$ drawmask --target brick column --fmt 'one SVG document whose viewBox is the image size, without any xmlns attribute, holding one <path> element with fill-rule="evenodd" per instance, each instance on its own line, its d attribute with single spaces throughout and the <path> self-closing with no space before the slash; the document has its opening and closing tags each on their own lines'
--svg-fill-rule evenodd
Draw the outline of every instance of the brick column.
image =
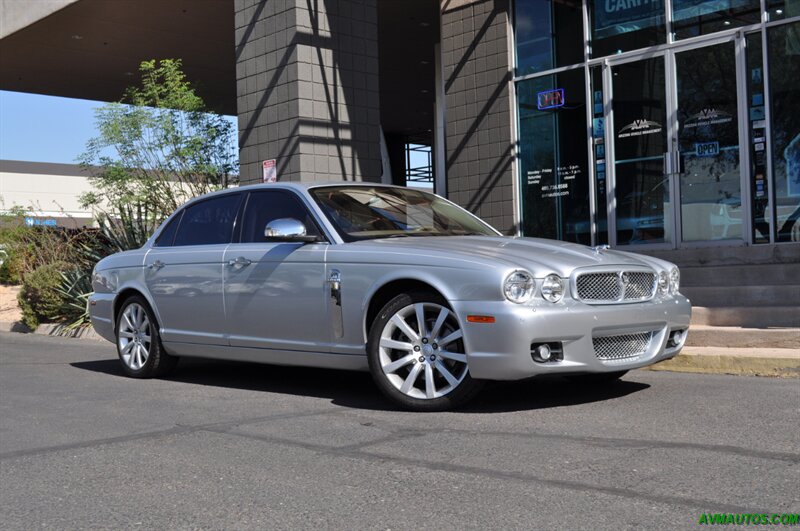
<svg viewBox="0 0 800 531">
<path fill-rule="evenodd" d="M 512 143 L 511 70 L 508 36 L 510 6 L 508 0 L 441 0 L 441 45 L 444 76 L 445 102 L 447 190 L 450 199 L 480 216 L 502 232 L 514 233 L 517 229 L 514 213 L 514 147 Z"/>
<path fill-rule="evenodd" d="M 261 160 L 277 159 L 278 180 L 308 181 L 339 180 L 376 181 L 380 179 L 380 126 L 377 42 L 377 0 L 234 0 L 236 19 L 237 97 L 241 177 L 243 183 L 261 181 Z"/>
</svg>

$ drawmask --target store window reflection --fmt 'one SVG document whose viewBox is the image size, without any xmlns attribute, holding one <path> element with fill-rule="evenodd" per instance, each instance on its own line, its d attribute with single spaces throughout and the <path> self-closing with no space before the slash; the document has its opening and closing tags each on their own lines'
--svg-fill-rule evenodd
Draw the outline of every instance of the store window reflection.
<svg viewBox="0 0 800 531">
<path fill-rule="evenodd" d="M 800 241 L 800 86 L 797 80 L 800 69 L 800 22 L 768 28 L 768 47 L 769 75 L 772 109 L 772 163 L 775 194 L 776 242 Z"/>
<path fill-rule="evenodd" d="M 768 21 L 774 21 L 793 17 L 800 16 L 800 1 L 796 0 L 767 0 L 766 4 L 767 8 Z"/>
<path fill-rule="evenodd" d="M 605 56 L 664 43 L 666 39 L 664 5 L 663 0 L 588 0 L 588 7 L 591 24 L 591 52 L 593 57 Z"/>
<path fill-rule="evenodd" d="M 580 69 L 549 76 L 540 77 L 519 82 L 517 86 L 519 116 L 520 168 L 522 203 L 523 235 L 550 238 L 587 244 L 591 242 L 589 203 L 589 184 L 587 162 L 585 87 L 584 71 Z"/>
<path fill-rule="evenodd" d="M 734 43 L 730 42 L 686 51 L 676 54 L 677 93 L 680 152 L 684 163 L 680 177 L 682 235 L 684 241 L 701 241 L 742 238 L 741 182 L 738 108 Z M 752 108 L 753 118 L 764 121 L 763 105 Z M 704 65 L 702 69 L 697 68 L 697 64 Z"/>
<path fill-rule="evenodd" d="M 760 20 L 760 2 L 756 0 L 708 0 L 700 2 L 696 0 L 673 0 L 673 33 L 677 39 L 692 37 L 750 24 L 757 24 Z"/>
<path fill-rule="evenodd" d="M 579 63 L 584 60 L 583 49 L 583 23 L 581 2 L 577 0 L 517 0 L 515 4 L 515 31 L 517 51 L 517 75 L 524 75 Z"/>
</svg>

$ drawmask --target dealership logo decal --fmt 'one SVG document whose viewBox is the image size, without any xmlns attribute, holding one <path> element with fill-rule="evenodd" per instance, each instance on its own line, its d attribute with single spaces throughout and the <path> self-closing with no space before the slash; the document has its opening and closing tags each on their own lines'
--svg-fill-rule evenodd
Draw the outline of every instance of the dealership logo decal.
<svg viewBox="0 0 800 531">
<path fill-rule="evenodd" d="M 728 123 L 732 121 L 732 116 L 730 113 L 713 108 L 705 108 L 690 117 L 686 122 L 684 126 L 686 128 L 693 128 L 712 125 Z"/>
<path fill-rule="evenodd" d="M 662 125 L 655 121 L 643 119 L 637 119 L 621 128 L 618 135 L 618 138 L 624 138 L 658 133 L 662 131 Z"/>
</svg>

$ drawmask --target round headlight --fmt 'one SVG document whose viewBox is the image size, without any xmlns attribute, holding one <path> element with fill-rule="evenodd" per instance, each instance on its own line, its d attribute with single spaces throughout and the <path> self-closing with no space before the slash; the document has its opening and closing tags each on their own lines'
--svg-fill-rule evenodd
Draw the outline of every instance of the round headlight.
<svg viewBox="0 0 800 531">
<path fill-rule="evenodd" d="M 679 269 L 676 267 L 670 271 L 670 291 L 674 294 L 678 293 L 680 286 L 680 274 Z"/>
<path fill-rule="evenodd" d="M 510 301 L 516 303 L 523 303 L 529 300 L 533 294 L 535 285 L 533 277 L 525 271 L 515 271 L 508 276 L 504 283 L 503 290 L 506 298 Z"/>
<path fill-rule="evenodd" d="M 542 286 L 542 297 L 549 302 L 558 302 L 563 298 L 564 292 L 564 285 L 562 279 L 558 276 L 554 274 L 549 274 L 544 280 Z"/>
<path fill-rule="evenodd" d="M 665 271 L 660 271 L 658 277 L 658 294 L 664 295 L 668 293 L 669 289 L 669 274 Z"/>
</svg>

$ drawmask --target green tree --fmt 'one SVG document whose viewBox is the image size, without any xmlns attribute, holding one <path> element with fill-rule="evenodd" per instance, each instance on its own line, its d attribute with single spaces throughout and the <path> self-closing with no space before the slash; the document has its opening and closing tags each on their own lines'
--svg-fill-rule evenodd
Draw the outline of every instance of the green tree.
<svg viewBox="0 0 800 531">
<path fill-rule="evenodd" d="M 164 219 L 189 198 L 225 187 L 238 177 L 234 173 L 238 166 L 237 153 L 232 148 L 235 130 L 223 116 L 210 112 L 182 72 L 180 60 L 143 61 L 140 66 L 141 84 L 129 88 L 120 102 L 107 104 L 96 110 L 96 125 L 99 135 L 88 142 L 86 151 L 80 158 L 81 163 L 91 176 L 93 191 L 82 195 L 81 200 L 85 208 L 92 208 L 103 232 L 116 250 L 139 248 Z"/>
</svg>

